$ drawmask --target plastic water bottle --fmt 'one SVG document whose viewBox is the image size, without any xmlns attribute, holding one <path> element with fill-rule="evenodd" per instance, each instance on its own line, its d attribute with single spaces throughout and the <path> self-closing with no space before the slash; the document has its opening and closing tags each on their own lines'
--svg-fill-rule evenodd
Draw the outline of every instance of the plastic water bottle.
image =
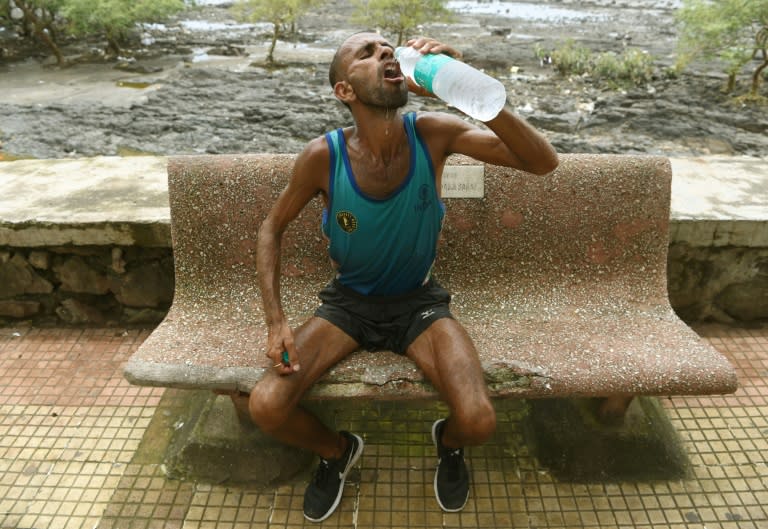
<svg viewBox="0 0 768 529">
<path fill-rule="evenodd" d="M 429 54 L 423 55 L 417 50 L 411 47 L 398 47 L 394 52 L 404 75 L 410 77 L 420 86 L 430 91 L 442 100 L 474 118 L 481 121 L 488 121 L 496 117 L 506 104 L 506 92 L 502 83 L 464 63 L 444 54 Z"/>
</svg>

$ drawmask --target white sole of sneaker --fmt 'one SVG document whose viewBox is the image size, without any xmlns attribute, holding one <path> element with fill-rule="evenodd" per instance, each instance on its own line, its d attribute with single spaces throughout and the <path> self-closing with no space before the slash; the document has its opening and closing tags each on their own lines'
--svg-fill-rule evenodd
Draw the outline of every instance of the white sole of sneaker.
<svg viewBox="0 0 768 529">
<path fill-rule="evenodd" d="M 343 474 L 339 477 L 341 482 L 337 496 L 331 507 L 325 515 L 316 519 L 310 517 L 304 514 L 306 520 L 317 523 L 324 521 L 334 513 L 340 502 L 342 497 L 346 479 L 349 472 L 359 459 L 363 451 L 364 443 L 361 437 L 353 433 L 351 435 L 356 438 L 358 445 L 354 453 L 352 454 Z"/>
<path fill-rule="evenodd" d="M 461 506 L 457 508 L 448 508 L 444 506 L 439 497 L 437 483 L 438 479 L 439 465 L 440 459 L 438 459 L 438 466 L 436 469 L 433 481 L 433 487 L 436 499 L 441 509 L 445 512 L 459 512 L 463 510 L 467 503 L 469 498 L 469 493 Z M 432 437 L 433 443 L 437 451 L 438 447 L 437 428 L 440 423 L 445 421 L 445 419 L 441 419 L 434 422 L 432 426 Z"/>
</svg>

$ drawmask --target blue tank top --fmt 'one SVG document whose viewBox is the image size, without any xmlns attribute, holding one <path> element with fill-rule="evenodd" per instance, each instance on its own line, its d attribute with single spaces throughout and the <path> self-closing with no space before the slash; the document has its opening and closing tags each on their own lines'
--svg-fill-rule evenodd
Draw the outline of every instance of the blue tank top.
<svg viewBox="0 0 768 529">
<path fill-rule="evenodd" d="M 323 230 L 329 241 L 329 255 L 337 266 L 337 279 L 344 285 L 364 295 L 398 295 L 418 288 L 428 280 L 436 255 L 436 250 L 445 210 L 437 192 L 432 160 L 415 127 L 416 117 L 415 112 L 404 115 L 404 125 L 410 147 L 410 164 L 408 173 L 400 187 L 382 200 L 364 194 L 358 186 L 350 164 L 345 138 L 341 128 L 325 135 L 330 151 L 329 207 L 323 211 Z"/>
</svg>

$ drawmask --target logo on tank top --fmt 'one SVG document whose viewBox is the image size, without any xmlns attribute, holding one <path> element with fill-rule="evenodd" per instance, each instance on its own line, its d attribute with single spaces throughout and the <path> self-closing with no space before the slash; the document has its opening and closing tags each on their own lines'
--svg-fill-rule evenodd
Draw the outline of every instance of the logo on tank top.
<svg viewBox="0 0 768 529">
<path fill-rule="evenodd" d="M 430 189 L 428 185 L 423 184 L 419 187 L 418 194 L 418 201 L 414 209 L 418 212 L 423 212 L 427 210 L 431 204 Z"/>
<path fill-rule="evenodd" d="M 338 224 L 343 231 L 347 233 L 355 232 L 358 226 L 358 222 L 355 216 L 351 213 L 347 211 L 341 211 L 336 214 L 336 220 Z"/>
</svg>

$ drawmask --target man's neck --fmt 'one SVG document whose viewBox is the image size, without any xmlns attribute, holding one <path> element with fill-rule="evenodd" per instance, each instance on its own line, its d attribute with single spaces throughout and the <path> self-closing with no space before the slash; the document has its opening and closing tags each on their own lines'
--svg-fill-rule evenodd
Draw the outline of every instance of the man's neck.
<svg viewBox="0 0 768 529">
<path fill-rule="evenodd" d="M 355 129 L 353 135 L 353 141 L 358 149 L 368 152 L 370 156 L 376 159 L 387 160 L 392 158 L 398 151 L 405 135 L 402 115 L 398 109 L 377 110 L 366 112 L 362 115 L 355 116 Z"/>
</svg>

